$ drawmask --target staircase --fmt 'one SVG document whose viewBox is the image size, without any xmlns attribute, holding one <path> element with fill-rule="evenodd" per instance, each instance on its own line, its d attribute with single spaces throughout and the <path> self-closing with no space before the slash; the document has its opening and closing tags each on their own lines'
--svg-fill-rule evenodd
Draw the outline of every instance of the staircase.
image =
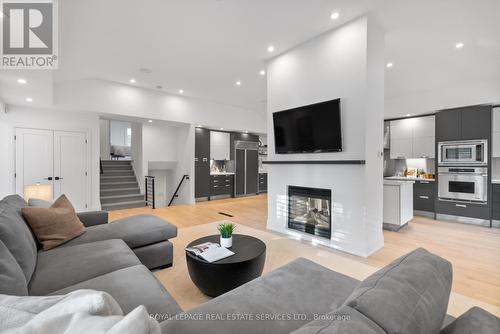
<svg viewBox="0 0 500 334">
<path fill-rule="evenodd" d="M 122 160 L 102 160 L 102 172 L 100 180 L 100 197 L 102 210 L 106 210 L 106 211 L 140 207 L 145 207 L 145 195 L 141 194 L 133 168 L 130 161 Z"/>
</svg>

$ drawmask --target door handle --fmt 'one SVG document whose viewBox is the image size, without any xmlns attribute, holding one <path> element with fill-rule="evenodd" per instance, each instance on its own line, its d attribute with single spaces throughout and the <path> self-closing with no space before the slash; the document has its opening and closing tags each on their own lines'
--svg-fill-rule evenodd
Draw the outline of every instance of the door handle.
<svg viewBox="0 0 500 334">
<path fill-rule="evenodd" d="M 463 204 L 455 204 L 456 207 L 459 207 L 466 208 L 467 206 Z"/>
<path fill-rule="evenodd" d="M 419 196 L 419 198 L 424 199 L 429 199 L 429 196 Z"/>
<path fill-rule="evenodd" d="M 198 158 L 194 158 L 194 161 L 197 162 L 200 160 Z"/>
<path fill-rule="evenodd" d="M 53 179 L 57 180 L 61 180 L 64 178 L 60 177 L 56 177 Z"/>
<path fill-rule="evenodd" d="M 43 179 L 51 181 L 53 178 L 52 177 L 48 177 Z"/>
</svg>

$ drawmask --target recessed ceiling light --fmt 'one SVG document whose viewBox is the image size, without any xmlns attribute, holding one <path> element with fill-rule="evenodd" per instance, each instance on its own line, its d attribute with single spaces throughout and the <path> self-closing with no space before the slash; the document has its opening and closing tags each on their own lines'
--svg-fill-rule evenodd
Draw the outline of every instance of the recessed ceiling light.
<svg viewBox="0 0 500 334">
<path fill-rule="evenodd" d="M 236 81 L 236 85 L 239 86 L 241 86 L 242 82 L 241 84 L 241 81 Z"/>
<path fill-rule="evenodd" d="M 182 90 L 181 88 L 179 91 L 180 94 L 183 94 L 184 92 L 183 88 Z"/>
<path fill-rule="evenodd" d="M 333 12 L 330 17 L 332 20 L 335 20 L 339 18 L 340 14 L 337 12 Z"/>
<path fill-rule="evenodd" d="M 152 123 L 154 121 L 150 119 L 149 118 L 148 123 Z"/>
<path fill-rule="evenodd" d="M 410 117 L 412 115 L 410 114 L 406 114 L 406 117 Z"/>
<path fill-rule="evenodd" d="M 247 130 L 244 132 L 248 134 L 250 132 Z"/>
<path fill-rule="evenodd" d="M 220 128 L 220 130 L 224 130 L 224 128 Z"/>
<path fill-rule="evenodd" d="M 265 70 L 260 70 L 259 74 L 262 76 L 264 76 L 266 74 Z"/>
<path fill-rule="evenodd" d="M 201 125 L 197 125 L 198 128 L 201 128 L 203 126 Z"/>
<path fill-rule="evenodd" d="M 33 102 L 33 99 L 30 97 L 26 97 L 25 101 L 26 100 L 28 102 Z"/>
<path fill-rule="evenodd" d="M 275 50 L 273 45 L 269 45 L 267 49 L 268 52 L 274 52 L 274 50 Z"/>
<path fill-rule="evenodd" d="M 388 68 L 392 68 L 393 67 L 393 63 L 391 62 L 390 62 L 386 64 L 387 69 Z"/>
<path fill-rule="evenodd" d="M 462 42 L 457 42 L 459 43 L 455 44 L 455 47 L 458 49 L 460 49 L 464 47 L 464 43 Z"/>
<path fill-rule="evenodd" d="M 129 81 L 131 82 L 129 83 L 134 83 L 137 81 L 133 78 L 132 77 Z"/>
<path fill-rule="evenodd" d="M 16 81 L 20 84 L 26 84 L 27 83 L 26 79 L 20 78 Z"/>
</svg>

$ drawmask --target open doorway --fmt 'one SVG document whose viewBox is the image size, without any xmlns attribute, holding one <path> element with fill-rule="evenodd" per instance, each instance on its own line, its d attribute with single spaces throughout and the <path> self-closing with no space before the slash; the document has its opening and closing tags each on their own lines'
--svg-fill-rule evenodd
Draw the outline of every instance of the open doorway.
<svg viewBox="0 0 500 334">
<path fill-rule="evenodd" d="M 101 160 L 131 160 L 132 151 L 131 153 L 132 139 L 132 126 L 131 122 L 104 119 L 100 119 L 100 141 L 101 139 L 100 152 Z"/>
</svg>

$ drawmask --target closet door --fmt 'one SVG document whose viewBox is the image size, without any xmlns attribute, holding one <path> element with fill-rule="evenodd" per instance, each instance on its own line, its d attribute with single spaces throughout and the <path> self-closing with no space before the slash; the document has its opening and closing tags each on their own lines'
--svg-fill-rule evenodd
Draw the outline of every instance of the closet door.
<svg viewBox="0 0 500 334">
<path fill-rule="evenodd" d="M 84 211 L 87 206 L 87 151 L 86 134 L 81 132 L 76 132 L 54 131 L 54 199 L 63 194 L 66 195 L 73 205 L 76 211 Z"/>
<path fill-rule="evenodd" d="M 53 185 L 53 131 L 47 130 L 43 130 L 16 128 L 15 134 L 16 146 L 16 156 L 15 160 L 16 166 L 16 193 L 23 196 L 24 192 L 24 186 L 37 185 L 35 184 L 48 185 Z"/>
</svg>

